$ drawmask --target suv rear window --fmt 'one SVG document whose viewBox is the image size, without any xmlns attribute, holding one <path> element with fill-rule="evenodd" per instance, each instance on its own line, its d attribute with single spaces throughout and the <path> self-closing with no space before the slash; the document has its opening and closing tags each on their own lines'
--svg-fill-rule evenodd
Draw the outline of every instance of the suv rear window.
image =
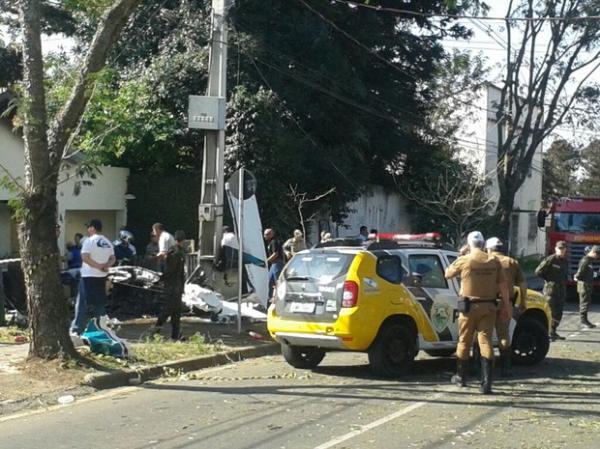
<svg viewBox="0 0 600 449">
<path fill-rule="evenodd" d="M 346 273 L 354 257 L 354 254 L 328 253 L 311 253 L 298 255 L 289 262 L 284 272 L 284 278 L 287 280 L 303 280 L 324 282 L 328 282 Z"/>
</svg>

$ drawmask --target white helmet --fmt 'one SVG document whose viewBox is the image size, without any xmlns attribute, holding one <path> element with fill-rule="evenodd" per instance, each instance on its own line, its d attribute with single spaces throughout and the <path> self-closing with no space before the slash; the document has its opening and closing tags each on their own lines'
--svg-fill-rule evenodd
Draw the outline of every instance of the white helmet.
<svg viewBox="0 0 600 449">
<path fill-rule="evenodd" d="M 493 237 L 488 239 L 487 240 L 485 246 L 486 249 L 494 249 L 503 246 L 503 242 L 498 238 L 497 237 Z"/>
<path fill-rule="evenodd" d="M 480 248 L 484 246 L 485 240 L 481 232 L 477 231 L 473 231 L 468 234 L 467 238 L 467 242 L 469 246 L 474 246 Z"/>
<path fill-rule="evenodd" d="M 134 238 L 133 234 L 130 232 L 126 230 L 121 230 L 119 233 L 119 239 L 123 241 L 127 241 L 129 243 L 133 242 Z"/>
</svg>

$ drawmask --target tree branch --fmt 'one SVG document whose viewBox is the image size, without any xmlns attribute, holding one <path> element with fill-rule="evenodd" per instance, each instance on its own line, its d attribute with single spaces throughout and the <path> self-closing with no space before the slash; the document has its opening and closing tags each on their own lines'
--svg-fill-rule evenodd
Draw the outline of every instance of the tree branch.
<svg viewBox="0 0 600 449">
<path fill-rule="evenodd" d="M 100 25 L 93 39 L 69 99 L 56 118 L 49 133 L 49 144 L 52 168 L 57 171 L 63 156 L 64 149 L 70 137 L 86 107 L 92 93 L 91 85 L 95 82 L 95 75 L 104 67 L 108 51 L 116 41 L 132 13 L 142 0 L 117 0 L 104 15 Z"/>
</svg>

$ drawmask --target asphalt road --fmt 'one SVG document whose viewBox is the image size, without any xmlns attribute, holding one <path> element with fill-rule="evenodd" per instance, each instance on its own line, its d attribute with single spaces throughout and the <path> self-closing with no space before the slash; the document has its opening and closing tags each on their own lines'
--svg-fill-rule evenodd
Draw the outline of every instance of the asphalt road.
<svg viewBox="0 0 600 449">
<path fill-rule="evenodd" d="M 495 395 L 479 396 L 475 380 L 464 390 L 447 383 L 455 364 L 452 358 L 433 359 L 423 356 L 416 364 L 414 374 L 399 381 L 373 379 L 370 374 L 363 354 L 328 354 L 320 368 L 314 372 L 291 369 L 279 356 L 256 359 L 216 369 L 196 372 L 186 379 L 174 379 L 102 393 L 45 411 L 0 418 L 0 449 L 67 448 L 105 449 L 260 448 L 318 449 L 337 448 L 463 448 L 468 447 L 513 448 L 595 448 L 600 444 L 600 330 L 580 332 L 574 306 L 570 304 L 560 331 L 569 338 L 564 342 L 553 343 L 548 358 L 536 367 L 516 369 L 516 377 L 495 382 Z M 600 305 L 595 304 L 591 319 L 600 323 Z"/>
</svg>

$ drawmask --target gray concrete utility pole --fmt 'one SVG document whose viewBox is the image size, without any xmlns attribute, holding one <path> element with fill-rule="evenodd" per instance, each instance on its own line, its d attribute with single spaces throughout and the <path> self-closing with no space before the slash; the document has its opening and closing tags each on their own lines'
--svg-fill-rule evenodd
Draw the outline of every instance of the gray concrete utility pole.
<svg viewBox="0 0 600 449">
<path fill-rule="evenodd" d="M 192 99 L 190 99 L 190 128 L 196 128 L 205 129 L 201 200 L 199 208 L 199 249 L 202 259 L 206 259 L 211 256 L 215 256 L 222 237 L 222 230 L 224 199 L 224 167 L 225 133 L 226 85 L 227 65 L 227 12 L 234 5 L 234 0 L 212 0 L 212 32 L 209 62 L 209 83 L 206 97 L 197 97 L 204 104 L 193 112 Z"/>
</svg>

